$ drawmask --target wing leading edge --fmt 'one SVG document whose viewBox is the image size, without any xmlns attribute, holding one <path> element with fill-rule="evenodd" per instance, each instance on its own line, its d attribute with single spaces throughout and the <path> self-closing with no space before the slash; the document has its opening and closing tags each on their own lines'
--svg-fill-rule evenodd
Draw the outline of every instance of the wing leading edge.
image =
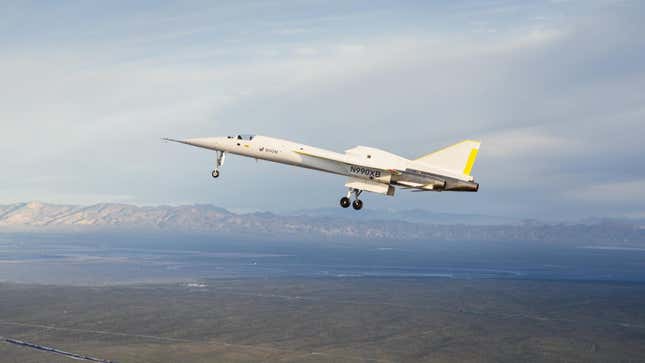
<svg viewBox="0 0 645 363">
<path fill-rule="evenodd" d="M 363 159 L 351 154 L 331 154 L 310 150 L 306 151 L 302 150 L 294 150 L 295 153 L 305 156 L 326 160 L 338 162 L 348 165 L 352 165 L 366 167 L 373 169 L 377 169 L 395 175 L 400 175 L 403 171 L 393 168 L 383 167 L 382 163 L 371 160 L 372 157 Z M 350 149 L 349 151 L 354 149 Z"/>
</svg>

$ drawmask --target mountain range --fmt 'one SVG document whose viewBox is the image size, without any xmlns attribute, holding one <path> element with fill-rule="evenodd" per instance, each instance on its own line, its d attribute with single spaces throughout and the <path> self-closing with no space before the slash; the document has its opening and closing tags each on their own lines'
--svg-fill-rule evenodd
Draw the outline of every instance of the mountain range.
<svg viewBox="0 0 645 363">
<path fill-rule="evenodd" d="M 10 232 L 122 230 L 216 233 L 227 236 L 272 239 L 329 240 L 453 240 L 494 241 L 536 241 L 587 244 L 645 245 L 645 228 L 643 224 L 633 221 L 599 220 L 592 223 L 563 224 L 549 224 L 516 220 L 498 217 L 436 213 L 422 210 L 398 211 L 375 211 L 367 213 L 341 213 L 348 211 L 322 209 L 296 212 L 282 215 L 268 212 L 248 213 L 234 213 L 223 208 L 204 204 L 176 206 L 138 206 L 125 204 L 107 203 L 86 206 L 50 204 L 35 202 L 0 205 L 0 232 Z"/>
</svg>

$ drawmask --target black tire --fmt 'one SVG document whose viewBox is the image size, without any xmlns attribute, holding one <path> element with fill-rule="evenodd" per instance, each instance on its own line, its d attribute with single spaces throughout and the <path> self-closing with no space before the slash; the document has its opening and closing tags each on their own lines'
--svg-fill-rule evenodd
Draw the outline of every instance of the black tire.
<svg viewBox="0 0 645 363">
<path fill-rule="evenodd" d="M 219 170 L 213 170 L 211 175 L 212 175 L 213 178 L 217 178 L 221 175 L 220 174 Z"/>
<path fill-rule="evenodd" d="M 351 203 L 349 198 L 345 197 L 344 197 L 340 199 L 340 204 L 342 208 L 347 208 L 349 207 Z"/>
<path fill-rule="evenodd" d="M 361 200 L 357 199 L 352 203 L 352 207 L 356 210 L 358 210 L 362 209 L 363 205 L 363 202 Z"/>
</svg>

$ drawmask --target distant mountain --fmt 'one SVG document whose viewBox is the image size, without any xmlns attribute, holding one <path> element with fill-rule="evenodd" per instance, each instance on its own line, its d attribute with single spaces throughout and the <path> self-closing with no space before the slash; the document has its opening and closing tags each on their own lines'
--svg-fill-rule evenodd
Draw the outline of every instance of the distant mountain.
<svg viewBox="0 0 645 363">
<path fill-rule="evenodd" d="M 46 204 L 39 202 L 31 202 L 0 206 L 0 226 L 30 227 L 93 226 L 126 226 L 146 228 L 161 228 L 165 226 L 191 228 L 208 228 L 210 223 L 233 214 L 223 209 L 208 205 L 200 205 L 172 207 L 168 206 L 142 207 L 124 204 L 100 204 L 85 206 Z"/>
<path fill-rule="evenodd" d="M 238 214 L 210 205 L 162 206 L 142 207 L 124 204 L 99 204 L 87 206 L 60 205 L 37 202 L 31 202 L 0 206 L 0 231 L 47 231 L 51 230 L 62 231 L 107 229 L 114 230 L 132 229 L 152 231 L 158 230 L 200 232 L 215 232 L 228 235 L 243 236 L 262 236 L 266 238 L 296 237 L 301 239 L 342 238 L 376 238 L 380 239 L 419 238 L 419 234 L 402 222 L 395 222 L 396 227 L 381 223 L 372 224 L 368 222 L 355 223 L 346 221 L 342 222 L 325 218 L 302 216 L 282 216 L 266 212 L 243 214 Z"/>
<path fill-rule="evenodd" d="M 384 241 L 407 240 L 518 241 L 536 241 L 585 245 L 620 245 L 645 246 L 645 228 L 644 224 L 627 221 L 606 220 L 589 224 L 543 224 L 538 222 L 522 223 L 510 219 L 506 225 L 497 217 L 445 214 L 414 210 L 398 212 L 388 212 L 368 211 L 364 216 L 347 218 L 348 213 L 340 214 L 327 210 L 304 211 L 290 215 L 280 215 L 266 212 L 260 213 L 238 214 L 210 205 L 158 206 L 136 206 L 124 204 L 100 204 L 85 206 L 48 204 L 39 202 L 31 202 L 0 206 L 0 232 L 29 231 L 69 231 L 124 230 L 160 231 L 215 233 L 219 235 L 246 238 L 314 240 L 379 240 Z M 449 220 L 459 224 L 447 224 Z"/>
</svg>

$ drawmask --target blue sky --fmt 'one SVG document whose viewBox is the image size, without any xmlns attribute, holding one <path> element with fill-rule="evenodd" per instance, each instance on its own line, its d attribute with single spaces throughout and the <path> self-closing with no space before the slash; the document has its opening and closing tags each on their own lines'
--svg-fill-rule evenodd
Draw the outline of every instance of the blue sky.
<svg viewBox="0 0 645 363">
<path fill-rule="evenodd" d="M 0 128 L 3 138 L 0 148 L 0 203 L 35 200 L 63 203 L 122 202 L 140 204 L 211 203 L 235 210 L 286 210 L 335 206 L 344 189 L 341 177 L 234 157 L 228 158 L 220 181 L 209 178 L 215 156 L 206 151 L 158 142 L 161 136 L 184 137 L 255 133 L 291 139 L 341 151 L 357 145 L 376 146 L 411 158 L 465 138 L 482 139 L 482 148 L 473 172 L 482 186 L 478 194 L 401 192 L 394 199 L 371 194 L 364 199 L 368 208 L 423 208 L 446 212 L 571 219 L 590 216 L 645 216 L 645 36 L 645 6 L 635 1 L 472 1 L 420 2 L 377 1 L 91 2 L 0 2 Z"/>
</svg>

